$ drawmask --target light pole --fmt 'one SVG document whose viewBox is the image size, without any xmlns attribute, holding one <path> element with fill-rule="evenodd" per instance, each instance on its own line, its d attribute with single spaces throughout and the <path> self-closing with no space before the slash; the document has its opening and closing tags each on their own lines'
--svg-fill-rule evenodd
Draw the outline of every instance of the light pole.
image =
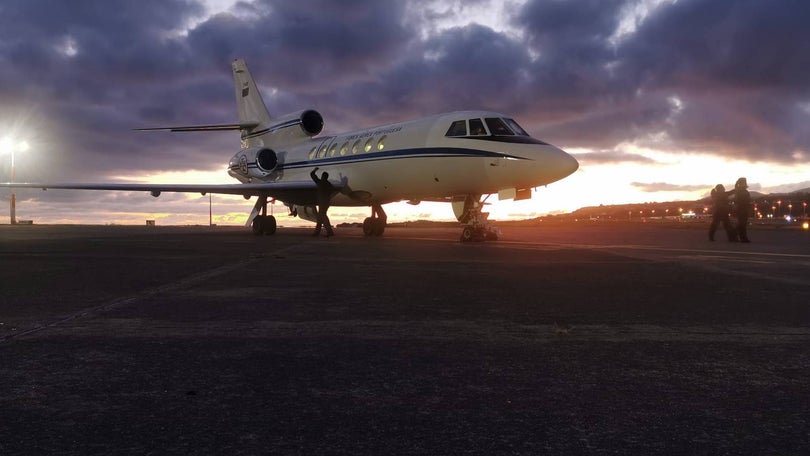
<svg viewBox="0 0 810 456">
<path fill-rule="evenodd" d="M 23 152 L 27 151 L 29 147 L 28 143 L 24 141 L 15 142 L 9 138 L 4 138 L 0 143 L 0 150 L 9 150 L 11 159 L 10 178 L 10 182 L 14 184 L 15 178 L 15 149 Z M 16 225 L 17 222 L 16 217 L 16 195 L 12 186 L 10 198 L 10 225 Z"/>
<path fill-rule="evenodd" d="M 12 186 L 10 201 L 10 225 L 16 225 L 16 195 Z M 14 154 L 14 148 L 12 145 L 11 150 L 11 183 L 14 183 L 15 179 Z"/>
</svg>

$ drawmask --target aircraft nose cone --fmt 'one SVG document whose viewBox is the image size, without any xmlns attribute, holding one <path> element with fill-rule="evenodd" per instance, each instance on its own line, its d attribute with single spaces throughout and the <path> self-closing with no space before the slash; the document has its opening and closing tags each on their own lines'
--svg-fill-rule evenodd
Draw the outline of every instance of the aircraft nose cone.
<svg viewBox="0 0 810 456">
<path fill-rule="evenodd" d="M 554 170 L 559 173 L 558 179 L 561 179 L 570 175 L 577 171 L 579 164 L 577 160 L 571 155 L 561 149 L 554 147 Z"/>
</svg>

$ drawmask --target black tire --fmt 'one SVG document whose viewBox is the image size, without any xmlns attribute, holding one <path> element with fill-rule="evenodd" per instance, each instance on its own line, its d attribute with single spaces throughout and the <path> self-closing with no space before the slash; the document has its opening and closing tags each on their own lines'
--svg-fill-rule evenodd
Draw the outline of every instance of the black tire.
<svg viewBox="0 0 810 456">
<path fill-rule="evenodd" d="M 275 217 L 271 215 L 272 216 L 265 216 L 262 225 L 262 232 L 267 235 L 271 235 L 275 234 L 277 227 L 277 223 Z"/>
<path fill-rule="evenodd" d="M 370 236 L 374 234 L 374 231 L 375 219 L 369 217 L 365 219 L 364 218 L 363 227 L 363 232 L 365 236 Z"/>
<path fill-rule="evenodd" d="M 256 216 L 253 220 L 251 226 L 253 234 L 259 236 L 263 234 L 263 225 L 264 225 L 262 216 Z"/>
<path fill-rule="evenodd" d="M 382 236 L 385 230 L 386 225 L 385 221 L 384 223 L 381 219 L 373 219 L 374 222 L 373 225 L 372 235 L 377 236 Z"/>
</svg>

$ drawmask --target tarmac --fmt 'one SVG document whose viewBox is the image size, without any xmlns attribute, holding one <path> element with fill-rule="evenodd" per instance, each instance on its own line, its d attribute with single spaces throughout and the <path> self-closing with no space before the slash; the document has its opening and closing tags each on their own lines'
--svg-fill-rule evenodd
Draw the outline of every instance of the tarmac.
<svg viewBox="0 0 810 456">
<path fill-rule="evenodd" d="M 309 229 L 281 228 L 275 236 L 256 237 L 243 228 L 95 226 L 0 226 L 0 454 L 128 455 L 133 454 L 692 454 L 810 455 L 810 231 L 751 227 L 751 244 L 707 241 L 706 225 L 587 223 L 521 227 L 504 224 L 499 242 L 459 243 L 460 228 L 388 228 L 383 238 L 363 238 L 360 228 L 338 228 L 335 238 L 312 238 Z"/>
</svg>

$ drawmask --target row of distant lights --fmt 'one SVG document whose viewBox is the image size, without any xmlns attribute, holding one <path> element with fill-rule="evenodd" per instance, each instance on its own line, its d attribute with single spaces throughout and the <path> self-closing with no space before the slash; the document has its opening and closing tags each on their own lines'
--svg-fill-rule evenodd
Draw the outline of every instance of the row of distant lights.
<svg viewBox="0 0 810 456">
<path fill-rule="evenodd" d="M 345 141 L 338 150 L 337 141 L 330 146 L 328 144 L 320 147 L 317 146 L 312 148 L 309 154 L 309 159 L 322 158 L 326 158 L 328 149 L 328 157 L 334 157 L 339 153 L 340 156 L 345 156 L 349 151 L 349 141 Z M 374 138 L 369 138 L 363 146 L 362 152 L 368 153 L 374 149 Z M 376 151 L 382 151 L 385 147 L 385 142 L 387 135 L 383 135 L 376 143 Z M 359 139 L 351 146 L 351 154 L 355 154 L 360 153 L 360 146 L 363 139 Z"/>
</svg>

